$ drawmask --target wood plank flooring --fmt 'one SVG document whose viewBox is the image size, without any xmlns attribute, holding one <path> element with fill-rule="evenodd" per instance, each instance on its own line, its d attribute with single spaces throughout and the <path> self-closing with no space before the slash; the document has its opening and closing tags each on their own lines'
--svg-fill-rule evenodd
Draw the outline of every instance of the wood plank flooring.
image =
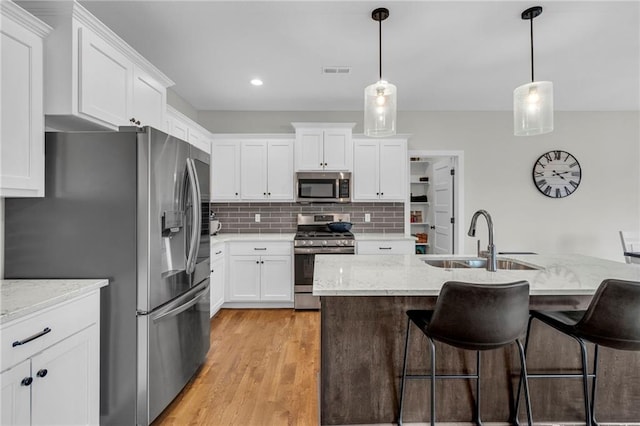
<svg viewBox="0 0 640 426">
<path fill-rule="evenodd" d="M 227 426 L 318 425 L 318 377 L 320 362 L 320 313 L 316 311 L 295 311 L 291 309 L 257 309 L 253 310 L 223 309 L 211 321 L 211 347 L 206 362 L 195 377 L 153 424 L 153 426 L 196 425 Z"/>
</svg>

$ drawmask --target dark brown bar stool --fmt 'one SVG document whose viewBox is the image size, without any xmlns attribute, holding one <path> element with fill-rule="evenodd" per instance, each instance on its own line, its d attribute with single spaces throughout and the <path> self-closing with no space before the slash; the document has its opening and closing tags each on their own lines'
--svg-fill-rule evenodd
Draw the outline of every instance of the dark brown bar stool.
<svg viewBox="0 0 640 426">
<path fill-rule="evenodd" d="M 527 378 L 583 378 L 585 417 L 587 425 L 596 424 L 594 409 L 595 405 L 598 355 L 598 347 L 603 346 L 619 350 L 640 351 L 640 282 L 611 279 L 607 279 L 600 284 L 586 311 L 531 311 L 525 345 L 525 355 L 528 346 L 531 324 L 534 318 L 575 339 L 580 345 L 582 361 L 582 374 L 527 374 Z M 587 352 L 585 342 L 590 342 L 595 344 L 593 367 L 593 373 L 589 374 L 587 370 Z M 592 378 L 591 402 L 589 398 L 588 384 L 588 378 Z M 520 393 L 520 384 L 516 404 L 515 417 L 517 422 L 518 401 Z"/>
<path fill-rule="evenodd" d="M 529 314 L 529 284 L 525 281 L 503 284 L 477 284 L 450 281 L 444 284 L 436 303 L 434 310 L 407 310 L 408 316 L 400 397 L 398 424 L 402 425 L 405 384 L 406 379 L 431 379 L 431 425 L 435 425 L 435 387 L 436 379 L 472 378 L 476 380 L 475 413 L 475 423 L 481 425 L 480 410 L 480 352 L 503 347 L 515 342 L 519 350 L 521 365 L 520 381 L 524 383 L 524 388 L 529 424 L 532 424 L 529 407 L 529 396 L 526 375 L 526 366 L 524 350 L 518 338 L 524 332 Z M 452 346 L 477 352 L 476 367 L 476 374 L 444 375 L 437 375 L 435 371 L 435 340 Z M 407 375 L 408 345 L 412 321 L 429 339 L 431 358 L 431 375 Z"/>
</svg>

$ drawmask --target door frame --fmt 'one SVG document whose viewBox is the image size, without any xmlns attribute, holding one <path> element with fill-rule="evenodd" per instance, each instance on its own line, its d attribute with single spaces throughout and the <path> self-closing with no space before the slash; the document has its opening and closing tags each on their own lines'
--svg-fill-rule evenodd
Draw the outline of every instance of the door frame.
<svg viewBox="0 0 640 426">
<path fill-rule="evenodd" d="M 407 190 L 407 197 L 405 203 L 405 235 L 410 236 L 410 171 L 409 162 L 411 157 L 445 158 L 446 157 L 453 158 L 453 167 L 455 170 L 455 176 L 453 188 L 454 194 L 454 216 L 456 219 L 454 226 L 454 254 L 460 254 L 464 253 L 465 236 L 464 207 L 464 151 L 458 150 L 409 150 L 407 154 L 407 170 L 406 174 Z"/>
</svg>

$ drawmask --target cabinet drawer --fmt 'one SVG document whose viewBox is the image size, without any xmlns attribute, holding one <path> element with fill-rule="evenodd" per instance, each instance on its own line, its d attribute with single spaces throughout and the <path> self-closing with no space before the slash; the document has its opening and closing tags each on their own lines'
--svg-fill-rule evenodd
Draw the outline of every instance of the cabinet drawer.
<svg viewBox="0 0 640 426">
<path fill-rule="evenodd" d="M 413 254 L 413 241 L 409 240 L 374 240 L 370 241 L 357 241 L 357 254 Z"/>
<path fill-rule="evenodd" d="M 223 259 L 225 255 L 225 243 L 218 243 L 216 244 L 212 244 L 211 247 L 210 257 L 211 263 L 219 259 Z"/>
<path fill-rule="evenodd" d="M 81 297 L 64 302 L 7 323 L 1 327 L 0 371 L 4 370 L 81 330 L 95 323 L 99 325 L 99 291 L 95 291 Z M 13 346 L 14 342 L 22 342 L 36 336 L 37 337 L 20 345 Z"/>
<path fill-rule="evenodd" d="M 230 254 L 233 255 L 291 255 L 292 251 L 292 242 L 232 242 L 230 245 Z"/>
</svg>

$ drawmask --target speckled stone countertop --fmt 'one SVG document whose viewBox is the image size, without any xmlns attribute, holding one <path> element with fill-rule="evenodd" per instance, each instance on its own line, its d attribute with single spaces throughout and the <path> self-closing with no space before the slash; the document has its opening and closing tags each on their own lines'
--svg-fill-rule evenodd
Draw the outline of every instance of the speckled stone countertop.
<svg viewBox="0 0 640 426">
<path fill-rule="evenodd" d="M 244 234 L 222 233 L 217 235 L 213 235 L 209 238 L 212 244 L 225 242 L 240 241 L 273 241 L 277 242 L 282 241 L 288 241 L 292 242 L 295 235 L 294 233 L 248 233 Z"/>
<path fill-rule="evenodd" d="M 13 280 L 0 280 L 0 324 L 10 321 L 88 292 L 108 285 L 108 280 L 104 279 L 17 279 Z"/>
<path fill-rule="evenodd" d="M 221 233 L 210 237 L 212 244 L 234 241 L 293 241 L 295 233 L 286 233 L 282 234 L 278 233 L 249 233 L 245 234 Z M 410 236 L 400 233 L 354 233 L 355 239 L 357 241 L 380 240 L 415 240 L 415 236 Z"/>
<path fill-rule="evenodd" d="M 500 270 L 496 272 L 490 272 L 485 269 L 448 269 L 427 265 L 421 259 L 438 259 L 455 257 L 461 259 L 473 258 L 476 256 L 400 255 L 360 255 L 356 256 L 324 255 L 315 257 L 313 294 L 323 296 L 409 296 L 437 296 L 444 282 L 453 280 L 457 281 L 481 283 L 505 283 L 526 279 L 530 284 L 530 295 L 592 295 L 603 280 L 609 278 L 640 281 L 640 265 L 627 264 L 581 255 L 520 255 L 498 256 L 498 258 L 515 260 L 541 268 L 537 270 Z"/>
</svg>

